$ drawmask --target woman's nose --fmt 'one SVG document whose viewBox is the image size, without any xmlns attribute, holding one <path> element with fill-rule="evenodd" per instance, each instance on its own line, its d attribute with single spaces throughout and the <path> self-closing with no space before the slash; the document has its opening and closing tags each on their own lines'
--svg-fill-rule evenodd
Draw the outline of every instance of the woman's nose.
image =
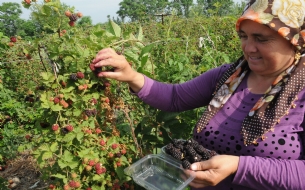
<svg viewBox="0 0 305 190">
<path fill-rule="evenodd" d="M 248 53 L 257 52 L 257 48 L 254 40 L 248 39 L 246 41 L 245 39 L 242 43 L 242 48 L 244 52 Z"/>
</svg>

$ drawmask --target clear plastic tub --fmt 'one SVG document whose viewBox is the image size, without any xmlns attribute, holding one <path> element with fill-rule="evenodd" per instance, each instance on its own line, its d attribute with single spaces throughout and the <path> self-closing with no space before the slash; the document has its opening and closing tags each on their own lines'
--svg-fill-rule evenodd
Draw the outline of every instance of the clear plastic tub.
<svg viewBox="0 0 305 190">
<path fill-rule="evenodd" d="M 194 179 L 194 175 L 189 175 L 185 174 L 184 170 L 177 161 L 169 157 L 165 157 L 161 155 L 152 154 L 144 157 L 125 169 L 124 171 L 127 175 L 131 176 L 136 183 L 145 188 L 149 190 L 181 190 L 186 188 L 190 182 Z"/>
</svg>

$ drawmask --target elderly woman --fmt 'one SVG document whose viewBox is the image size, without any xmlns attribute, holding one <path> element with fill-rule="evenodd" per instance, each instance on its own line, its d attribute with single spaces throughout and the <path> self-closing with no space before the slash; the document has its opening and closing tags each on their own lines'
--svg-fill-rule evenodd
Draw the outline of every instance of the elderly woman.
<svg viewBox="0 0 305 190">
<path fill-rule="evenodd" d="M 225 190 L 274 189 L 278 190 L 282 189 L 297 190 L 305 189 L 305 163 L 304 159 L 305 95 L 305 26 L 304 22 L 305 12 L 305 0 L 251 0 L 247 5 L 242 15 L 236 23 L 236 29 L 240 37 L 243 56 L 235 62 L 211 70 L 185 83 L 174 85 L 160 83 L 132 70 L 124 57 L 115 53 L 112 49 L 102 49 L 93 61 L 96 67 L 109 66 L 116 68 L 114 73 L 102 72 L 99 76 L 127 82 L 132 90 L 145 102 L 159 109 L 169 111 L 182 111 L 204 106 L 208 107 L 194 129 L 193 137 L 206 148 L 214 150 L 219 154 L 206 161 L 194 163 L 187 172 L 195 172 L 196 178 L 189 184 L 194 188 L 214 189 Z"/>
</svg>

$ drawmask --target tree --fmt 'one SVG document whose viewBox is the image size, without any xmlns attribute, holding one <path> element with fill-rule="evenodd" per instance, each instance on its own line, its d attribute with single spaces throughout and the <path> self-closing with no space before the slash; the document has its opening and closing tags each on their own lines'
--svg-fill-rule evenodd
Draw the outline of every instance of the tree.
<svg viewBox="0 0 305 190">
<path fill-rule="evenodd" d="M 214 15 L 223 16 L 231 14 L 233 7 L 234 3 L 233 0 L 197 0 L 197 7 L 198 5 L 201 9 L 201 13 L 206 16 L 210 16 Z"/>
<path fill-rule="evenodd" d="M 1 31 L 7 36 L 12 36 L 16 35 L 17 31 L 17 21 L 22 13 L 21 8 L 21 6 L 17 3 L 12 3 L 8 2 L 10 3 L 2 3 L 2 5 L 0 7 L 0 31 Z"/>
<path fill-rule="evenodd" d="M 31 39 L 37 35 L 37 33 L 41 32 L 41 30 L 40 25 L 33 20 L 27 20 L 19 19 L 18 18 L 17 23 L 18 28 L 16 33 L 19 37 L 20 36 L 25 39 Z"/>
<path fill-rule="evenodd" d="M 79 25 L 84 26 L 88 26 L 92 25 L 92 20 L 90 16 L 83 16 L 78 22 Z"/>
<path fill-rule="evenodd" d="M 193 0 L 173 0 L 173 2 L 171 2 L 170 7 L 176 9 L 178 11 L 178 15 L 184 15 L 186 17 L 190 16 L 189 15 L 190 8 L 191 8 L 193 4 Z"/>
<path fill-rule="evenodd" d="M 133 21 L 137 21 L 150 17 L 154 17 L 155 14 L 162 12 L 168 7 L 168 0 L 135 0 L 137 1 L 131 0 L 124 0 L 118 4 L 120 5 L 119 11 L 116 12 L 123 21 L 125 18 L 129 18 L 133 23 Z"/>
</svg>

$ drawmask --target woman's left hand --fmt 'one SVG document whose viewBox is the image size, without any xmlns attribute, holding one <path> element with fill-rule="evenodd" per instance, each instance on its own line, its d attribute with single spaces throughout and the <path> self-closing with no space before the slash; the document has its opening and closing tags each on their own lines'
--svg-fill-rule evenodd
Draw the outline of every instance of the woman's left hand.
<svg viewBox="0 0 305 190">
<path fill-rule="evenodd" d="M 191 166 L 191 170 L 187 170 L 186 172 L 194 173 L 196 177 L 194 179 L 189 185 L 195 188 L 201 188 L 209 186 L 214 186 L 229 176 L 233 174 L 237 171 L 239 161 L 239 157 L 237 156 L 225 155 L 218 155 L 214 156 L 210 159 L 206 161 L 198 162 L 192 164 Z"/>
</svg>

